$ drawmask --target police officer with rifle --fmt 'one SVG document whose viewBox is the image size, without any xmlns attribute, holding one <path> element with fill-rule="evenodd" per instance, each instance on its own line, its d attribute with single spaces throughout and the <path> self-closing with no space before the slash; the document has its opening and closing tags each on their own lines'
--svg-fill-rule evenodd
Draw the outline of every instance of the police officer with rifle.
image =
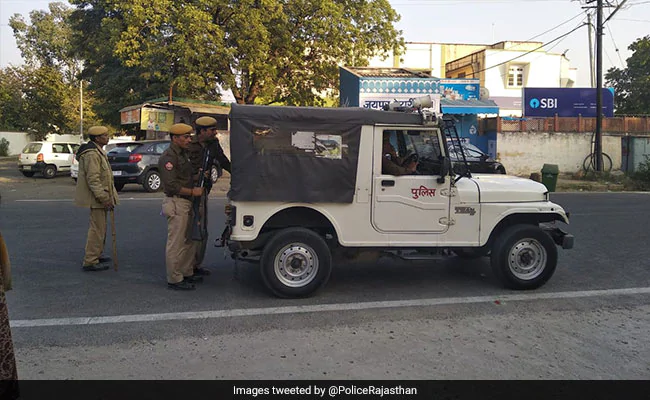
<svg viewBox="0 0 650 400">
<path fill-rule="evenodd" d="M 217 128 L 217 121 L 214 117 L 204 116 L 195 120 L 196 133 L 189 145 L 188 149 L 195 179 L 195 186 L 204 188 L 204 195 L 193 200 L 193 214 L 192 227 L 189 231 L 194 244 L 194 275 L 203 276 L 210 275 L 210 271 L 201 266 L 204 259 L 208 240 L 207 221 L 207 199 L 213 183 L 212 174 L 212 167 L 215 166 L 220 177 L 222 169 L 231 172 L 231 162 L 225 155 L 216 136 Z"/>
</svg>

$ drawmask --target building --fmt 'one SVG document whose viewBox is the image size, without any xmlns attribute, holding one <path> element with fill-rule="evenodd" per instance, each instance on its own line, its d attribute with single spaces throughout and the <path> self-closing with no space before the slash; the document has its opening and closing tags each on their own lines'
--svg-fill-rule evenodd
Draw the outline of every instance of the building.
<svg viewBox="0 0 650 400">
<path fill-rule="evenodd" d="M 498 115 L 499 111 L 497 104 L 490 100 L 481 98 L 478 79 L 443 79 L 431 76 L 429 72 L 400 68 L 340 67 L 340 106 L 345 107 L 359 107 L 381 109 L 386 105 L 394 101 L 400 102 L 402 106 L 411 106 L 416 98 L 429 95 L 433 102 L 432 108 L 438 113 L 454 116 L 459 135 L 491 154 L 496 154 L 496 133 L 489 135 L 483 135 L 478 128 L 478 115 Z"/>
<path fill-rule="evenodd" d="M 521 88 L 526 87 L 540 87 L 571 88 L 575 83 L 577 70 L 570 67 L 569 61 L 564 54 L 548 53 L 541 49 L 542 42 L 527 42 L 506 41 L 493 44 L 463 44 L 407 42 L 405 52 L 401 56 L 390 55 L 384 60 L 379 57 L 372 58 L 370 65 L 376 67 L 385 67 L 402 68 L 428 72 L 431 76 L 466 79 L 478 79 L 480 87 L 487 89 L 484 94 L 498 105 L 502 116 L 521 116 Z"/>
<path fill-rule="evenodd" d="M 169 100 L 165 97 L 148 101 L 141 104 L 129 106 L 120 109 L 121 125 L 139 140 L 146 139 L 159 139 L 168 137 L 169 128 L 176 123 L 181 123 L 193 124 L 196 119 L 202 116 L 210 116 L 217 119 L 219 134 L 229 133 L 229 122 L 228 115 L 231 109 L 226 103 L 202 101 L 180 98 Z"/>
</svg>

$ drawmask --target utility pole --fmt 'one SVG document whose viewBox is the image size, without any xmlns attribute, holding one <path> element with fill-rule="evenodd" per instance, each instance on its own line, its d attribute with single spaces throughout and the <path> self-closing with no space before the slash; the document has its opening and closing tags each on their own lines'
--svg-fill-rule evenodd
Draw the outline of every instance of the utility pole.
<svg viewBox="0 0 650 400">
<path fill-rule="evenodd" d="M 593 24 L 592 26 L 591 15 L 588 11 L 587 15 L 588 21 L 588 32 L 589 50 L 589 54 L 590 84 L 590 88 L 594 88 L 595 84 L 594 79 L 594 64 L 593 51 L 592 32 Z"/>
<path fill-rule="evenodd" d="M 596 126 L 594 151 L 595 155 L 595 170 L 598 172 L 602 172 L 603 168 L 602 155 L 602 87 L 603 83 L 602 68 L 602 62 L 603 50 L 602 46 L 603 26 L 603 0 L 597 0 L 596 43 L 597 43 L 596 62 L 596 79 L 597 83 L 596 104 Z"/>
</svg>

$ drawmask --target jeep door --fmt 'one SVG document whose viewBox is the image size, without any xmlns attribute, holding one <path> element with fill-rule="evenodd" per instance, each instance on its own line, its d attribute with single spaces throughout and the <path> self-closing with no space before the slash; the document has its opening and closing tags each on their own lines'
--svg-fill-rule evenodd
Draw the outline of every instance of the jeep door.
<svg viewBox="0 0 650 400">
<path fill-rule="evenodd" d="M 420 128 L 398 129 L 391 127 L 375 127 L 374 157 L 372 223 L 375 229 L 380 232 L 403 233 L 442 233 L 447 232 L 450 209 L 450 194 L 451 182 L 450 177 L 441 178 L 442 156 L 440 131 L 436 128 Z M 389 161 L 399 165 L 413 154 L 417 155 L 419 161 L 416 173 L 396 176 L 382 171 L 382 158 L 393 158 L 388 153 L 382 140 L 384 135 L 397 154 L 397 158 Z"/>
</svg>

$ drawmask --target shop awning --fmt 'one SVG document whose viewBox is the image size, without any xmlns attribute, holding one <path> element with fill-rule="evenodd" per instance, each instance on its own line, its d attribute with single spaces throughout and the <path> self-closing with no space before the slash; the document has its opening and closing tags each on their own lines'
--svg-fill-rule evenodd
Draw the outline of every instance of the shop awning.
<svg viewBox="0 0 650 400">
<path fill-rule="evenodd" d="M 479 100 L 475 99 L 465 100 L 452 100 L 448 98 L 441 98 L 441 110 L 443 114 L 499 114 L 499 107 L 493 100 Z"/>
</svg>

